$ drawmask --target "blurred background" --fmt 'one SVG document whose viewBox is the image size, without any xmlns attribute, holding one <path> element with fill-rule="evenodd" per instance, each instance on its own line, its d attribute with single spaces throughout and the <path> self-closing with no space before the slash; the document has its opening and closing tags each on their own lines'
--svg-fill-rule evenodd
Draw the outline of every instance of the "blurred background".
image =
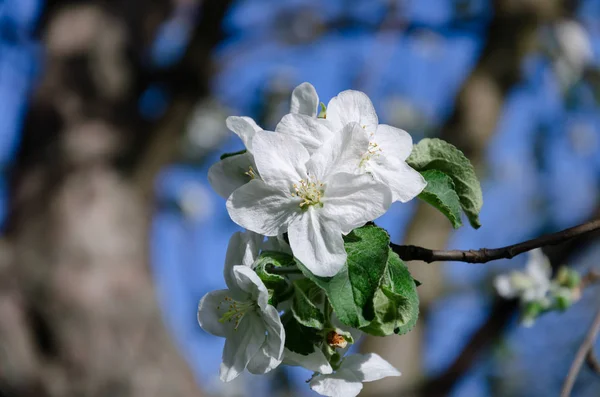
<svg viewBox="0 0 600 397">
<path fill-rule="evenodd" d="M 289 109 L 290 92 L 299 82 L 312 82 L 324 103 L 340 91 L 352 88 L 369 94 L 383 122 L 409 130 L 415 140 L 436 135 L 455 144 L 475 163 L 484 187 L 483 227 L 476 231 L 466 226 L 454 233 L 444 217 L 416 201 L 395 206 L 377 223 L 389 231 L 394 242 L 463 249 L 506 245 L 593 219 L 600 213 L 600 0 L 591 0 L 187 0 L 0 0 L 0 397 L 310 396 L 307 371 L 282 367 L 267 376 L 245 375 L 226 385 L 217 379 L 223 340 L 205 333 L 196 323 L 196 304 L 206 292 L 223 287 L 222 268 L 228 239 L 238 228 L 228 217 L 223 200 L 207 184 L 207 170 L 223 152 L 240 150 L 242 144 L 224 125 L 228 115 L 248 115 L 270 130 Z M 409 263 L 414 277 L 420 280 L 421 316 L 417 327 L 405 336 L 363 338 L 357 350 L 375 351 L 396 366 L 404 375 L 365 385 L 362 396 L 555 396 L 600 302 L 600 288 L 588 288 L 581 301 L 564 314 L 546 314 L 531 328 L 518 327 L 516 304 L 494 298 L 493 276 L 524 264 L 525 256 L 486 265 Z M 546 250 L 555 267 L 565 263 L 583 272 L 600 264 L 600 247 L 592 237 Z M 573 391 L 573 396 L 600 396 L 600 377 L 584 366 Z"/>
</svg>

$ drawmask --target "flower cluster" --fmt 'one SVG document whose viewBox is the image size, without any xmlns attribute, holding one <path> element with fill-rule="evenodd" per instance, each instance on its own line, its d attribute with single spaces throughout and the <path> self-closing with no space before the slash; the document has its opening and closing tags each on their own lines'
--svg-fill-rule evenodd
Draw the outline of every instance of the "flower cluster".
<svg viewBox="0 0 600 397">
<path fill-rule="evenodd" d="M 241 152 L 226 155 L 209 170 L 209 181 L 216 192 L 227 199 L 227 210 L 232 220 L 248 231 L 235 234 L 230 241 L 225 265 L 224 276 L 228 289 L 207 293 L 199 303 L 198 322 L 209 333 L 226 338 L 220 375 L 223 381 L 231 381 L 245 369 L 254 374 L 265 374 L 280 364 L 299 365 L 315 372 L 309 386 L 318 393 L 328 396 L 356 396 L 362 388 L 362 383 L 401 374 L 377 354 L 344 356 L 350 346 L 360 335 L 359 324 L 370 330 L 382 325 L 374 321 L 371 326 L 359 312 L 354 320 L 340 316 L 332 299 L 333 288 L 344 291 L 345 286 L 326 284 L 348 272 L 348 235 L 384 214 L 394 201 L 406 202 L 420 194 L 427 184 L 423 176 L 408 165 L 406 160 L 413 150 L 412 138 L 407 132 L 379 122 L 372 103 L 363 92 L 344 91 L 332 99 L 327 106 L 321 103 L 313 86 L 304 82 L 292 92 L 290 113 L 284 116 L 273 132 L 264 130 L 248 117 L 228 117 L 226 126 L 240 137 L 246 148 Z M 373 307 L 373 299 L 381 299 L 383 303 L 396 299 L 397 274 L 404 275 L 403 264 L 391 263 L 401 269 L 392 276 L 383 277 L 388 266 L 389 236 L 384 232 L 381 238 L 383 248 L 377 258 L 382 262 L 374 276 L 375 284 L 365 275 L 364 288 L 371 288 L 366 303 L 355 297 L 353 304 Z M 408 317 L 406 313 L 393 318 L 390 332 L 398 331 Z M 401 291 L 415 290 L 414 281 L 406 270 L 409 287 Z"/>
<path fill-rule="evenodd" d="M 537 317 L 544 313 L 555 310 L 565 310 L 573 303 L 579 300 L 581 292 L 579 288 L 580 278 L 578 273 L 565 267 L 561 268 L 554 279 L 552 276 L 552 268 L 549 260 L 539 248 L 528 252 L 529 257 L 524 271 L 513 271 L 508 274 L 498 275 L 494 281 L 494 287 L 500 296 L 507 299 L 519 299 L 521 307 L 521 323 L 525 326 L 529 327 L 533 325 Z"/>
<path fill-rule="evenodd" d="M 244 141 L 246 152 L 225 158 L 210 169 L 209 180 L 214 189 L 227 199 L 227 208 L 232 220 L 244 228 L 266 236 L 276 236 L 287 233 L 293 253 L 315 276 L 334 276 L 342 267 L 346 260 L 342 237 L 354 229 L 383 215 L 394 201 L 406 202 L 419 194 L 427 184 L 422 176 L 404 162 L 412 150 L 412 137 L 405 131 L 379 123 L 372 103 L 364 93 L 356 91 L 344 91 L 330 101 L 322 118 L 317 117 L 318 96 L 312 84 L 303 83 L 292 92 L 291 113 L 283 117 L 274 132 L 262 130 L 254 121 L 246 117 L 229 117 L 226 125 Z"/>
</svg>

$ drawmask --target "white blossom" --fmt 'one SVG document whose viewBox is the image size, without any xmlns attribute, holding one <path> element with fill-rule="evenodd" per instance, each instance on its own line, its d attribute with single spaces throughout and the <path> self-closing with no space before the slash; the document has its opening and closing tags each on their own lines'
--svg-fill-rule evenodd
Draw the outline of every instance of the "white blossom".
<svg viewBox="0 0 600 397">
<path fill-rule="evenodd" d="M 305 355 L 293 352 L 286 348 L 284 351 L 284 356 L 283 363 L 290 366 L 300 366 L 309 370 L 323 374 L 331 374 L 333 370 L 330 364 L 322 351 L 316 347 L 312 353 Z"/>
<path fill-rule="evenodd" d="M 552 271 L 549 260 L 543 253 L 541 249 L 536 249 L 529 252 L 529 257 L 526 266 L 525 271 L 514 271 L 504 275 L 497 276 L 494 281 L 494 285 L 499 295 L 507 299 L 520 298 L 523 302 L 544 301 L 551 287 L 551 283 L 550 279 Z"/>
<path fill-rule="evenodd" d="M 310 83 L 305 82 L 296 87 L 292 94 L 290 114 L 285 115 L 275 128 L 275 131 L 293 138 L 299 142 L 311 153 L 320 148 L 324 142 L 333 136 L 335 131 L 333 124 L 324 119 L 317 119 L 317 107 L 319 103 L 319 99 L 315 89 Z"/>
<path fill-rule="evenodd" d="M 255 179 L 236 190 L 227 201 L 227 209 L 232 220 L 246 229 L 268 236 L 275 236 L 287 232 L 293 253 L 313 274 L 320 276 L 333 276 L 343 267 L 346 257 L 342 236 L 385 213 L 391 202 L 391 193 L 387 187 L 367 175 L 355 175 L 345 172 L 357 166 L 368 146 L 368 140 L 358 124 L 350 123 L 311 155 L 303 145 L 283 134 L 261 131 L 257 132 L 253 140 L 253 147 L 256 163 L 262 179 Z"/>
<path fill-rule="evenodd" d="M 209 170 L 208 175 L 209 182 L 213 188 L 218 194 L 226 199 L 238 188 L 253 179 L 259 177 L 257 173 L 253 155 L 252 141 L 256 132 L 262 130 L 251 118 L 245 117 L 229 116 L 226 121 L 228 128 L 239 136 L 246 148 L 246 152 L 227 157 L 213 165 Z"/>
<path fill-rule="evenodd" d="M 356 122 L 362 127 L 369 140 L 368 149 L 364 152 L 359 165 L 359 172 L 366 172 L 370 174 L 376 179 L 389 186 L 392 192 L 393 201 L 407 202 L 417 196 L 425 188 L 426 183 L 422 175 L 410 167 L 405 161 L 412 151 L 413 146 L 411 137 L 406 131 L 384 124 L 379 124 L 377 115 L 372 103 L 366 94 L 359 91 L 347 90 L 332 98 L 327 107 L 326 128 L 336 130 L 342 128 L 349 123 Z"/>
<path fill-rule="evenodd" d="M 204 330 L 216 336 L 225 337 L 226 339 L 220 371 L 220 379 L 226 382 L 233 380 L 245 369 L 254 374 L 265 374 L 277 366 L 282 362 L 285 337 L 285 332 L 276 308 L 268 304 L 268 290 L 251 267 L 258 254 L 258 249 L 263 237 L 250 232 L 242 233 L 238 232 L 231 237 L 227 253 L 224 274 L 228 289 L 209 292 L 201 299 L 198 309 L 198 322 Z"/>
<path fill-rule="evenodd" d="M 319 103 L 319 97 L 313 85 L 307 82 L 304 82 L 296 87 L 293 91 L 291 96 L 290 113 L 295 114 L 300 114 L 316 118 L 317 114 L 317 110 Z"/>
<path fill-rule="evenodd" d="M 315 377 L 310 381 L 310 385 L 311 389 L 320 394 L 325 396 L 336 397 L 354 397 L 359 394 L 363 387 L 362 383 L 374 381 L 391 376 L 400 376 L 401 374 L 390 364 L 378 355 L 374 353 L 363 355 L 357 354 L 346 357 L 342 362 L 340 366 L 334 373 L 328 374 L 322 374 Z"/>
</svg>

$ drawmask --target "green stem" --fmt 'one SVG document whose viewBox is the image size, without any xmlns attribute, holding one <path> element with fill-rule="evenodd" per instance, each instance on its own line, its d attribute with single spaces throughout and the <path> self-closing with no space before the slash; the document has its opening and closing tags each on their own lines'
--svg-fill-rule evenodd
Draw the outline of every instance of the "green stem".
<svg viewBox="0 0 600 397">
<path fill-rule="evenodd" d="M 333 328 L 331 321 L 332 308 L 327 296 L 324 296 L 324 305 L 325 329 L 329 328 Z"/>
</svg>

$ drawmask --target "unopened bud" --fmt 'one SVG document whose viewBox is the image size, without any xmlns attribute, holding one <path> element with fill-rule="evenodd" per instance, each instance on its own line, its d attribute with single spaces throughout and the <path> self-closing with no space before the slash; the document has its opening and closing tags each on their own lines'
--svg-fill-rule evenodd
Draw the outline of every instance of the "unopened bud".
<svg viewBox="0 0 600 397">
<path fill-rule="evenodd" d="M 346 347 L 348 343 L 344 337 L 336 332 L 337 331 L 332 330 L 327 334 L 326 339 L 329 346 L 336 348 L 344 348 Z"/>
</svg>

